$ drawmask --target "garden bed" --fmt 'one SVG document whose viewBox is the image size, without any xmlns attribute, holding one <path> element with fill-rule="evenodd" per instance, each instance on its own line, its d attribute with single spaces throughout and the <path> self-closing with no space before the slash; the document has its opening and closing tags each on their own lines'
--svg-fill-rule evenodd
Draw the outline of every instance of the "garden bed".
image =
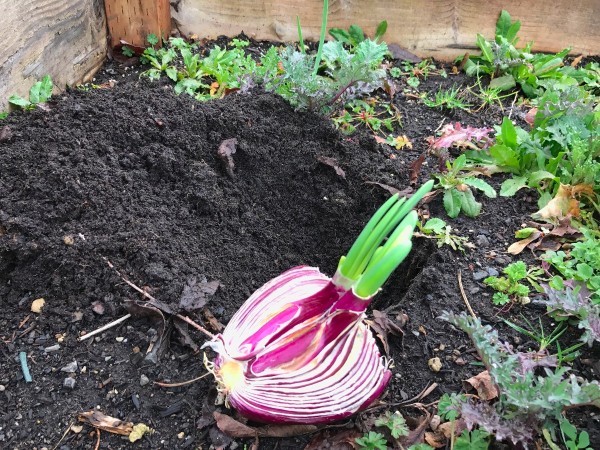
<svg viewBox="0 0 600 450">
<path fill-rule="evenodd" d="M 528 110 L 513 104 L 492 105 L 476 113 L 429 108 L 414 96 L 402 94 L 402 80 L 392 101 L 413 147 L 399 150 L 378 143 L 364 130 L 348 136 L 338 132 L 329 119 L 312 112 L 297 112 L 280 97 L 257 88 L 247 93 L 234 92 L 219 100 L 201 103 L 186 95 L 175 96 L 171 83 L 138 78 L 140 69 L 109 62 L 98 76 L 99 89 L 72 91 L 51 100 L 46 109 L 15 113 L 0 123 L 0 353 L 0 446 L 4 448 L 95 448 L 97 435 L 89 428 L 63 435 L 82 412 L 95 409 L 124 420 L 145 423 L 157 431 L 136 444 L 138 448 L 236 448 L 252 445 L 253 440 L 229 438 L 210 422 L 215 382 L 209 377 L 181 388 L 163 388 L 152 383 L 186 381 L 205 373 L 202 356 L 173 333 L 170 345 L 155 363 L 142 358 L 158 330 L 155 323 L 136 316 L 90 340 L 80 341 L 76 338 L 126 314 L 125 301 L 142 299 L 115 270 L 171 307 L 177 307 L 185 287 L 205 280 L 218 282 L 218 289 L 191 318 L 210 327 L 204 308 L 224 325 L 252 291 L 287 268 L 302 264 L 315 265 L 330 276 L 371 213 L 389 196 L 385 185 L 402 190 L 411 185 L 411 163 L 428 149 L 427 139 L 448 122 L 486 128 L 499 124 L 507 113 L 521 122 Z M 484 286 L 482 277 L 499 272 L 513 259 L 505 252 L 516 231 L 536 209 L 536 198 L 523 189 L 513 198 L 500 197 L 490 200 L 478 195 L 484 209 L 478 219 L 460 217 L 449 222 L 440 195 L 421 207 L 422 214 L 447 219 L 456 235 L 467 237 L 473 246 L 460 253 L 426 238 L 415 238 L 413 251 L 371 305 L 394 319 L 405 314 L 404 336 L 389 336 L 393 378 L 382 399 L 388 410 L 419 418 L 421 410 L 403 406 L 435 383 L 431 392 L 419 401 L 424 405 L 463 388 L 463 381 L 482 370 L 470 338 L 439 318 L 443 311 L 466 311 L 458 276 L 476 314 L 499 329 L 504 340 L 524 351 L 537 344 L 505 325 L 501 319 L 549 323 L 544 306 L 532 304 L 500 313 L 491 302 L 492 290 Z M 473 79 L 461 74 L 423 79 L 420 91 L 472 86 Z M 260 439 L 260 449 L 303 449 L 314 435 Z M 597 347 L 582 349 L 588 365 L 576 362 L 573 373 L 587 379 L 597 378 L 599 353 Z M 591 448 L 600 446 L 597 410 L 577 414 L 576 423 L 591 434 Z M 237 139 L 232 174 L 216 155 L 224 139 Z M 101 432 L 100 448 L 133 448 L 122 436 Z M 418 185 L 438 170 L 438 159 L 429 154 L 418 176 Z M 33 381 L 26 384 L 16 355 L 26 351 Z M 30 312 L 31 303 L 40 297 L 46 300 L 41 314 Z M 207 338 L 190 328 L 193 341 L 200 346 Z M 432 371 L 427 362 L 439 356 L 442 370 Z M 576 333 L 563 337 L 565 344 L 577 341 Z M 499 176 L 490 181 L 497 189 L 504 178 Z M 64 386 L 65 378 L 75 379 L 74 387 Z M 74 373 L 64 368 L 76 360 Z"/>
</svg>

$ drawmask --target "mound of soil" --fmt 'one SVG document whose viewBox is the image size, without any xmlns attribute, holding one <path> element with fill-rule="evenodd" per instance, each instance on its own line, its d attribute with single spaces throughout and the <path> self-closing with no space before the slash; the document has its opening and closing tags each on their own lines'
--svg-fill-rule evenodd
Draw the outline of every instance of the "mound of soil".
<svg viewBox="0 0 600 450">
<path fill-rule="evenodd" d="M 392 153 L 364 133 L 349 137 L 337 133 L 330 121 L 312 113 L 298 113 L 277 96 L 258 91 L 250 95 L 232 94 L 219 101 L 199 103 L 187 96 L 175 96 L 170 85 L 148 83 L 135 77 L 108 89 L 71 92 L 53 100 L 48 110 L 12 114 L 4 121 L 0 154 L 0 448 L 93 449 L 97 436 L 88 429 L 62 437 L 79 413 L 95 409 L 127 421 L 146 423 L 157 431 L 137 444 L 137 448 L 159 449 L 223 447 L 231 440 L 209 422 L 214 385 L 209 377 L 189 385 L 171 389 L 154 385 L 153 381 L 180 382 L 204 374 L 202 354 L 193 350 L 207 338 L 190 327 L 193 342 L 179 340 L 180 333 L 171 333 L 170 345 L 154 362 L 143 356 L 161 330 L 155 322 L 135 316 L 85 342 L 76 338 L 126 314 L 125 302 L 143 299 L 111 267 L 167 305 L 177 309 L 185 287 L 205 280 L 219 282 L 217 292 L 207 298 L 205 308 L 224 324 L 249 295 L 269 279 L 297 264 L 315 265 L 330 276 L 366 221 L 389 194 L 373 181 L 403 189 L 409 184 L 409 164 L 425 149 L 424 137 L 431 135 L 443 120 L 458 120 L 456 114 L 428 110 L 416 102 L 398 99 L 406 132 L 416 144 L 413 150 Z M 372 308 L 408 316 L 404 337 L 389 337 L 395 373 L 384 400 L 394 406 L 416 396 L 426 387 L 438 383 L 424 402 L 435 400 L 444 392 L 460 391 L 463 380 L 477 373 L 476 354 L 468 338 L 437 318 L 443 310 L 465 311 L 456 276 L 459 270 L 473 307 L 484 320 L 498 322 L 478 272 L 500 270 L 511 260 L 503 253 L 514 231 L 533 209 L 534 201 L 523 193 L 519 199 L 487 201 L 478 220 L 460 219 L 452 223 L 457 231 L 477 242 L 477 249 L 464 254 L 435 246 L 431 240 L 415 239 L 415 250 L 386 285 Z M 261 448 L 302 449 L 311 438 L 261 439 Z M 216 154 L 224 139 L 237 139 L 233 170 Z M 102 432 L 99 448 L 133 448 L 122 436 Z M 33 381 L 26 384 L 18 361 L 18 352 L 26 352 Z M 499 113 L 491 111 L 468 123 L 475 126 L 499 122 Z M 445 217 L 439 197 L 428 205 L 432 215 Z M 188 315 L 208 327 L 212 325 L 202 309 Z M 46 303 L 40 315 L 30 311 L 32 302 L 41 297 Z M 428 360 L 436 355 L 443 363 L 439 373 L 429 369 Z M 527 345 L 523 337 L 505 333 L 514 345 Z M 527 314 L 536 317 L 544 312 L 532 306 Z M 342 173 L 322 161 L 334 161 Z M 427 163 L 421 181 L 428 177 Z"/>
</svg>

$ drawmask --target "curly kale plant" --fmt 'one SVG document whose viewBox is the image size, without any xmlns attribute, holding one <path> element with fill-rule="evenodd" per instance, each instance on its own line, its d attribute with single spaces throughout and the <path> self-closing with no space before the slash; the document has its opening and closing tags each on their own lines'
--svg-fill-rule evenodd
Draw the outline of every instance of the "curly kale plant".
<svg viewBox="0 0 600 450">
<path fill-rule="evenodd" d="M 563 367 L 552 370 L 556 363 L 556 359 L 536 352 L 516 353 L 507 344 L 500 341 L 498 333 L 488 325 L 484 326 L 479 319 L 463 314 L 459 315 L 446 312 L 441 317 L 469 335 L 475 345 L 484 365 L 488 370 L 492 380 L 499 390 L 499 399 L 493 404 L 476 401 L 465 401 L 456 406 L 470 430 L 476 425 L 488 432 L 493 433 L 497 440 L 509 440 L 515 445 L 530 442 L 541 434 L 550 435 L 558 430 L 557 425 L 565 423 L 563 411 L 566 407 L 589 405 L 600 407 L 600 384 L 596 381 L 578 381 L 574 375 L 568 375 L 568 369 Z"/>
</svg>

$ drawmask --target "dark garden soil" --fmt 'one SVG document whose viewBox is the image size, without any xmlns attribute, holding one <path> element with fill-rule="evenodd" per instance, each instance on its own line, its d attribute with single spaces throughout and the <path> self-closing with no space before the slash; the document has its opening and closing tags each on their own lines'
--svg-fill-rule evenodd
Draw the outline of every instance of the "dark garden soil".
<svg viewBox="0 0 600 450">
<path fill-rule="evenodd" d="M 432 110 L 398 90 L 394 102 L 402 114 L 403 132 L 413 141 L 414 149 L 397 151 L 376 143 L 367 132 L 348 137 L 335 130 L 330 121 L 315 114 L 296 112 L 279 97 L 258 90 L 249 95 L 231 94 L 218 101 L 199 103 L 187 96 L 174 96 L 171 85 L 124 76 L 116 65 L 107 65 L 100 77 L 118 79 L 113 88 L 69 92 L 53 99 L 47 111 L 15 112 L 1 123 L 0 160 L 0 449 L 93 449 L 98 436 L 88 425 L 79 433 L 66 432 L 82 412 L 94 410 L 134 423 L 142 422 L 157 430 L 133 445 L 120 435 L 101 432 L 99 448 L 190 449 L 225 448 L 231 440 L 209 422 L 214 390 L 211 377 L 179 388 L 159 387 L 153 381 L 180 382 L 205 374 L 202 356 L 175 331 L 163 339 L 170 344 L 154 363 L 144 356 L 162 328 L 149 318 L 134 317 L 86 341 L 76 339 L 126 314 L 125 301 L 143 299 L 106 262 L 159 300 L 177 309 L 185 285 L 217 280 L 219 288 L 198 311 L 185 314 L 214 331 L 204 312 L 208 309 L 223 325 L 254 290 L 286 269 L 299 264 L 315 265 L 330 276 L 366 221 L 389 194 L 373 181 L 403 189 L 409 186 L 409 164 L 428 148 L 425 139 L 450 120 L 478 127 L 496 125 L 509 110 L 516 119 L 526 111 L 492 108 L 476 114 Z M 458 273 L 475 312 L 487 323 L 494 323 L 506 341 L 525 350 L 536 345 L 502 325 L 501 316 L 520 322 L 522 313 L 534 322 L 545 310 L 535 304 L 500 315 L 490 302 L 491 292 L 480 282 L 485 275 L 501 270 L 512 259 L 505 251 L 515 231 L 536 208 L 535 199 L 522 192 L 515 198 L 484 199 L 480 218 L 449 221 L 456 233 L 468 237 L 476 247 L 463 253 L 437 247 L 433 241 L 417 238 L 411 255 L 371 305 L 393 318 L 402 313 L 408 315 L 404 338 L 389 337 L 394 376 L 383 399 L 393 411 L 434 383 L 438 384 L 422 403 L 434 402 L 442 393 L 461 391 L 463 380 L 482 370 L 469 338 L 437 318 L 443 310 L 466 311 L 458 282 Z M 313 436 L 260 439 L 260 449 L 303 449 Z M 223 139 L 237 138 L 232 177 L 216 154 Z M 597 411 L 586 411 L 576 419 L 600 449 Z M 584 351 L 590 366 L 575 366 L 576 375 L 598 378 L 598 352 Z M 430 87 L 468 82 L 460 75 L 446 80 L 436 77 L 426 81 Z M 26 384 L 19 362 L 19 352 L 26 352 L 33 382 Z M 447 220 L 439 196 L 422 209 Z M 420 173 L 419 184 L 428 178 L 438 161 L 430 156 Z M 40 297 L 46 300 L 41 314 L 31 312 L 31 303 Z M 435 373 L 428 366 L 428 359 L 438 356 L 443 368 Z M 189 334 L 199 346 L 206 337 L 190 327 Z M 228 448 L 250 446 L 253 440 L 235 439 Z M 332 157 L 345 176 L 319 160 Z M 405 415 L 419 417 L 418 409 L 405 408 Z M 573 330 L 568 339 L 575 341 L 579 332 Z"/>
</svg>

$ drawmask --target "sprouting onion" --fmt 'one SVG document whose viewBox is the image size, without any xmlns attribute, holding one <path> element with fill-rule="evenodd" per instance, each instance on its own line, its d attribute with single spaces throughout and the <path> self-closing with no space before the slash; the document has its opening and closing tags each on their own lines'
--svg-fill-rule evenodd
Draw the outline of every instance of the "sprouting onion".
<svg viewBox="0 0 600 450">
<path fill-rule="evenodd" d="M 205 345 L 217 352 L 217 357 L 206 365 L 216 378 L 219 388 L 225 395 L 228 403 L 249 418 L 269 423 L 326 423 L 345 418 L 369 406 L 384 390 L 390 378 L 389 363 L 379 352 L 374 338 L 364 321 L 365 311 L 373 297 L 411 250 L 411 240 L 417 217 L 414 207 L 434 185 L 430 180 L 408 199 L 395 195 L 385 202 L 366 225 L 346 256 L 341 257 L 336 273 L 331 279 L 313 267 L 301 266 L 290 269 L 259 288 L 234 315 L 223 332 Z"/>
</svg>

